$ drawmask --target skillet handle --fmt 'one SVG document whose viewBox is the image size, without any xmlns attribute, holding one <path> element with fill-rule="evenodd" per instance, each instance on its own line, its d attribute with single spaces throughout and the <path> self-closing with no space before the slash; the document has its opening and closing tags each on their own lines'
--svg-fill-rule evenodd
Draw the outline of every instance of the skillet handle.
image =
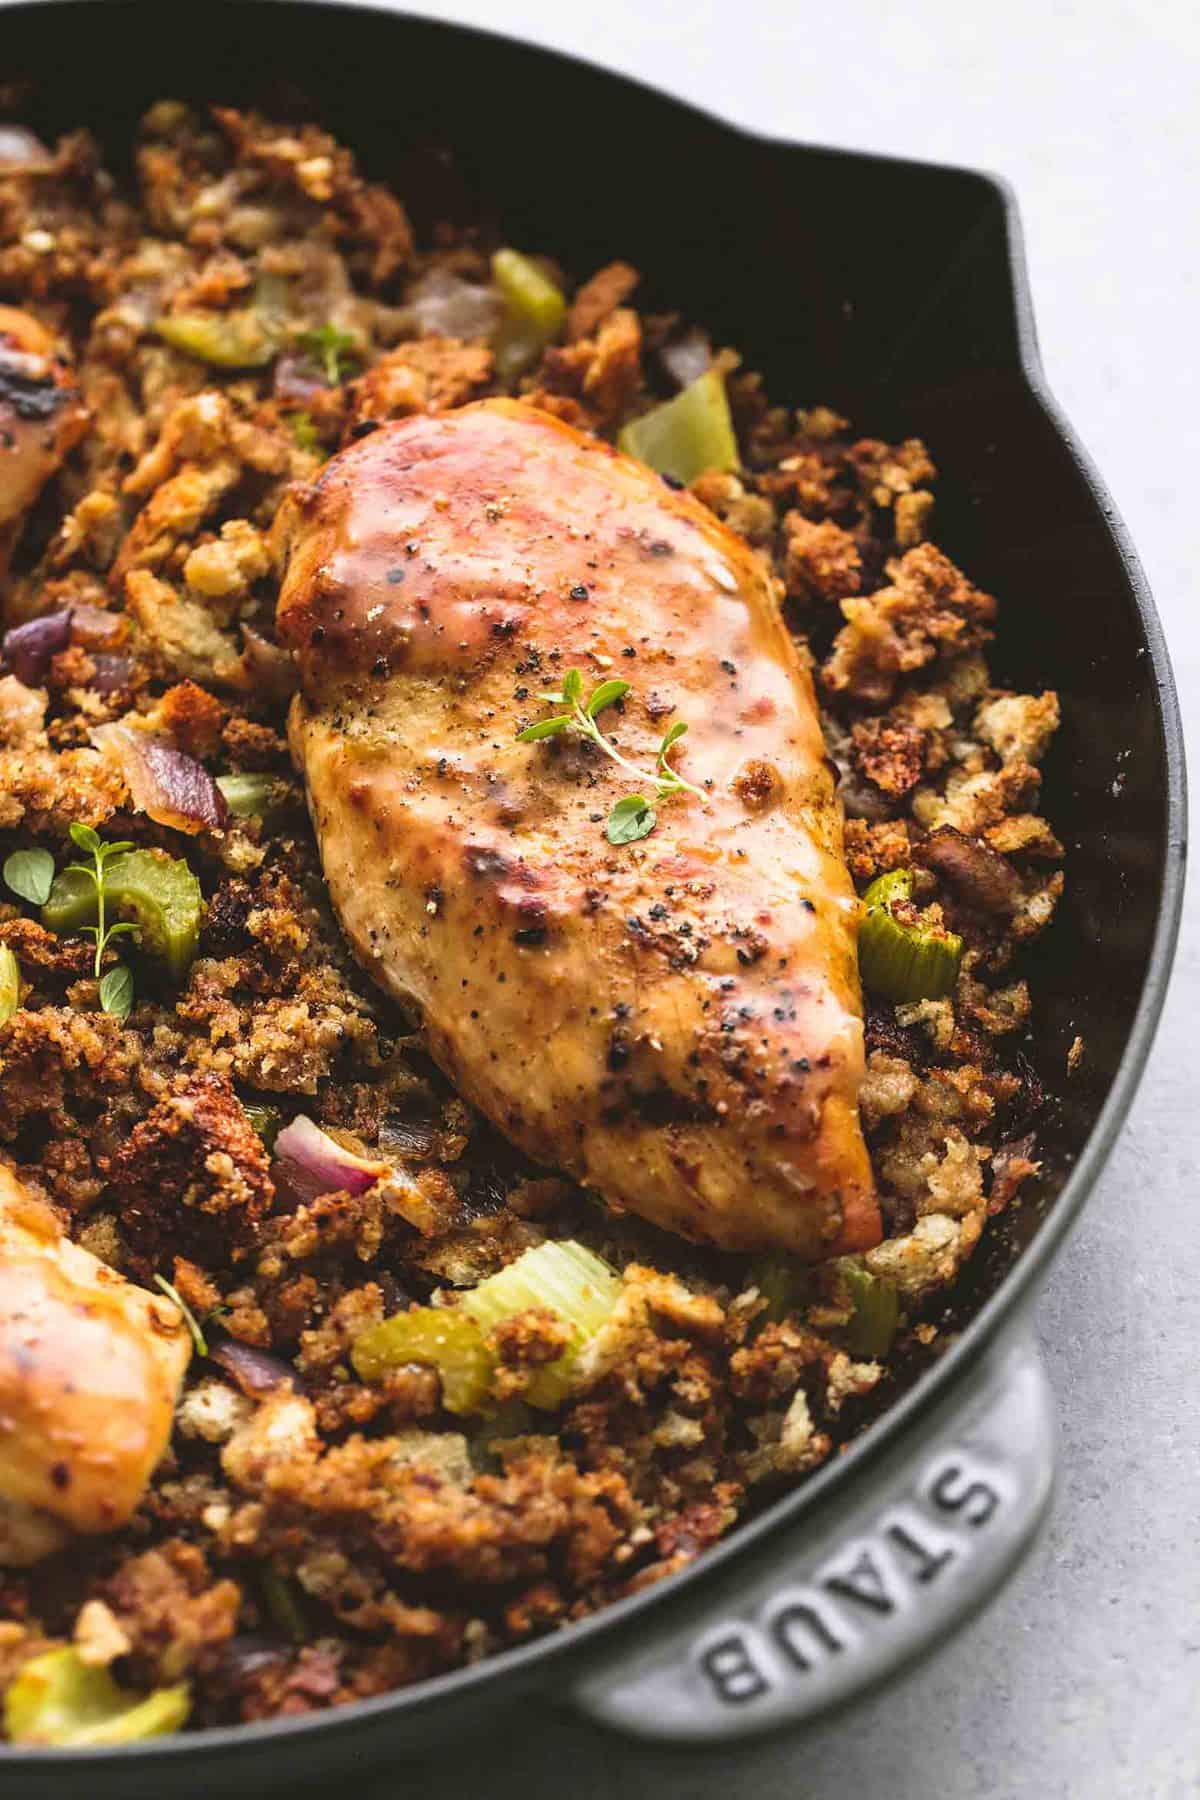
<svg viewBox="0 0 1200 1800">
<path fill-rule="evenodd" d="M 585 1672 L 570 1695 L 574 1705 L 592 1720 L 639 1739 L 678 1744 L 720 1743 L 805 1723 L 899 1671 L 964 1621 L 997 1591 L 1033 1540 L 1051 1493 L 1055 1459 L 1054 1408 L 1044 1367 L 1030 1335 L 987 1355 L 879 1461 L 865 1468 L 848 1497 L 838 1494 L 789 1530 L 773 1532 L 701 1589 L 659 1634 L 651 1623 L 640 1647 Z"/>
</svg>

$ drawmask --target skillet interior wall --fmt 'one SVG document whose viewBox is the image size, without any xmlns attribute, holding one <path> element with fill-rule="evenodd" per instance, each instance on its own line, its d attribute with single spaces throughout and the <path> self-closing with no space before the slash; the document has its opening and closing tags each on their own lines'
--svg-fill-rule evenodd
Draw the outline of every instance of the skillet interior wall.
<svg viewBox="0 0 1200 1800">
<path fill-rule="evenodd" d="M 1023 381 L 1002 203 L 994 186 L 972 174 L 809 150 L 768 152 L 656 97 L 613 86 L 604 74 L 424 22 L 304 6 L 85 4 L 5 8 L 5 88 L 28 76 L 31 100 L 14 109 L 45 133 L 89 123 L 120 174 L 138 115 L 160 96 L 254 103 L 283 117 L 314 111 L 357 152 L 371 176 L 393 180 L 420 230 L 482 196 L 499 207 L 509 241 L 550 250 L 581 274 L 620 254 L 645 271 L 644 303 L 682 308 L 763 371 L 774 397 L 833 404 L 871 435 L 925 437 L 940 468 L 937 539 L 1003 602 L 997 677 L 1022 687 L 1056 685 L 1064 705 L 1064 728 L 1048 765 L 1044 807 L 1069 846 L 1067 899 L 1035 954 L 1037 1036 L 1029 1056 L 1058 1101 L 1041 1123 L 1046 1172 L 972 1271 L 970 1301 L 995 1285 L 1079 1150 L 1106 1094 L 1129 1030 L 1150 951 L 1165 851 L 1165 761 L 1139 619 L 1123 590 L 1124 572 L 1086 480 Z M 1078 1031 L 1088 1046 L 1081 1072 L 1065 1080 L 1066 1050 Z M 414 148 L 453 144 L 458 170 Z"/>
</svg>

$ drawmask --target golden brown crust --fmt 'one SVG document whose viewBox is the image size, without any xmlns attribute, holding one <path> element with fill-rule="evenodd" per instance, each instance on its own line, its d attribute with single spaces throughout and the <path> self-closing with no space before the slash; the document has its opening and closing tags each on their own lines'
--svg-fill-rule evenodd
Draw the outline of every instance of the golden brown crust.
<svg viewBox="0 0 1200 1800">
<path fill-rule="evenodd" d="M 939 655 L 960 654 L 988 641 L 996 607 L 994 599 L 978 590 L 933 544 L 919 544 L 889 565 L 890 586 L 866 597 L 843 599 L 842 610 L 847 620 L 821 673 L 831 694 L 845 694 L 869 705 L 883 705 L 892 698 L 900 677 L 921 668 Z"/>
</svg>

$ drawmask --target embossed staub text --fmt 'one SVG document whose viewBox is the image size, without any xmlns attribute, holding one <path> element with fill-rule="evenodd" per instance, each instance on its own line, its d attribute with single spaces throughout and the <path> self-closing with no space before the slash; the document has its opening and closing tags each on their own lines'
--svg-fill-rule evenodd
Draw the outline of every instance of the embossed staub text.
<svg viewBox="0 0 1200 1800">
<path fill-rule="evenodd" d="M 954 1579 L 977 1553 L 1005 1510 L 1008 1487 L 1002 1474 L 965 1450 L 947 1449 L 930 1461 L 903 1502 L 887 1506 L 863 1531 L 839 1543 L 834 1551 L 793 1583 L 782 1570 L 779 1585 L 751 1622 L 730 1622 L 707 1631 L 695 1651 L 695 1665 L 712 1695 L 725 1707 L 738 1708 L 765 1697 L 777 1687 L 820 1670 L 873 1636 L 887 1636 Z"/>
</svg>

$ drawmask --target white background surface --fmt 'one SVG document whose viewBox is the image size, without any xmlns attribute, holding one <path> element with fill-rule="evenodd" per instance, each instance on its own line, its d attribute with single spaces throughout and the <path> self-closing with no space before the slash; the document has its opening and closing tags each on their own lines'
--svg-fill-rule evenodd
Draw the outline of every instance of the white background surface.
<svg viewBox="0 0 1200 1800">
<path fill-rule="evenodd" d="M 1200 1098 L 1192 1046 L 1200 997 L 1200 932 L 1192 903 L 1164 1023 L 1129 1127 L 1076 1237 L 1058 1261 L 1039 1308 L 1039 1330 L 1061 1406 L 1062 1476 L 1049 1532 L 989 1614 L 901 1687 L 802 1740 L 663 1764 L 574 1726 L 515 1721 L 508 1744 L 467 1748 L 453 1771 L 422 1771 L 413 1784 L 427 1794 L 566 1794 L 573 1800 L 713 1800 L 733 1794 L 813 1800 L 972 1800 L 984 1796 L 1077 1800 L 1171 1800 L 1200 1793 L 1200 1170 L 1195 1131 Z M 1020 197 L 1048 380 L 1100 466 L 1133 533 L 1166 624 L 1187 720 L 1200 700 L 1200 602 L 1195 571 L 1200 457 L 1197 251 L 1200 240 L 1200 31 L 1194 6 L 1173 0 L 1137 6 L 1105 0 L 910 0 L 906 6 L 802 0 L 513 0 L 452 0 L 410 8 L 554 44 L 640 76 L 768 133 L 978 165 L 1008 175 Z"/>
</svg>

